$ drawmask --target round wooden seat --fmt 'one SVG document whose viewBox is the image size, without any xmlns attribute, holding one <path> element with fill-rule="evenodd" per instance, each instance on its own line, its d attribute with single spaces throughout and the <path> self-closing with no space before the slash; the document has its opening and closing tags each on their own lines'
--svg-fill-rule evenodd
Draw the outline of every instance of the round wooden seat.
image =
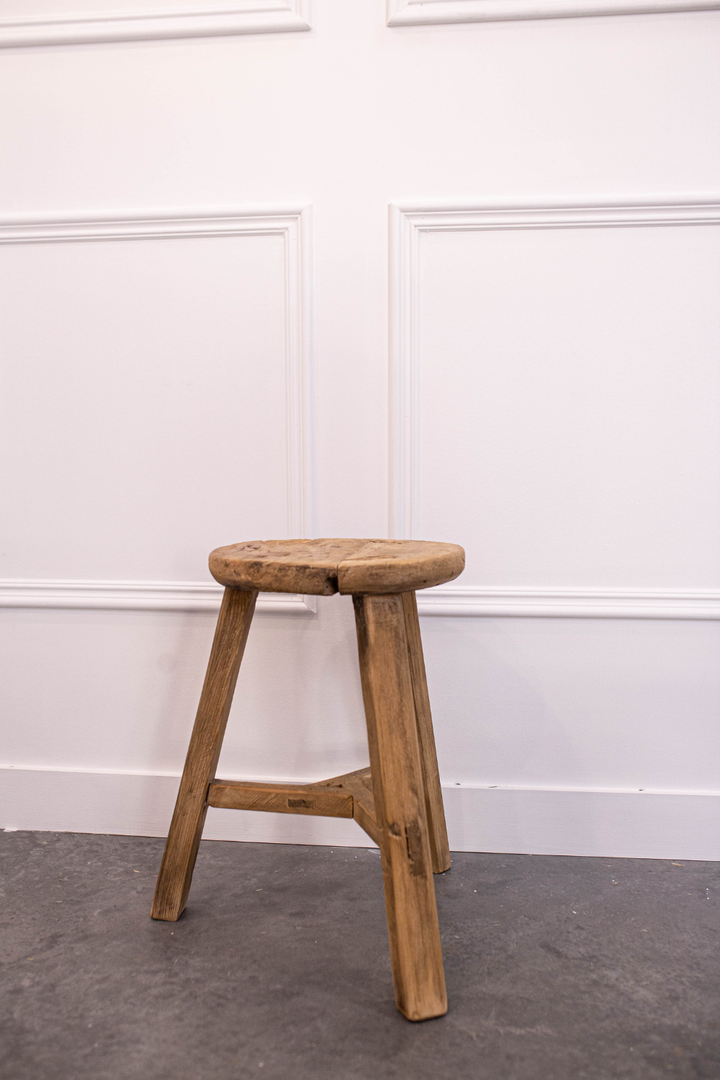
<svg viewBox="0 0 720 1080">
<path fill-rule="evenodd" d="M 237 589 L 321 595 L 342 594 L 394 594 L 422 589 L 447 582 L 457 577 L 464 570 L 465 556 L 462 546 L 446 543 L 406 540 L 372 539 L 316 539 L 310 540 L 248 541 L 214 549 L 209 558 L 209 568 L 214 578 L 224 586 Z"/>
</svg>

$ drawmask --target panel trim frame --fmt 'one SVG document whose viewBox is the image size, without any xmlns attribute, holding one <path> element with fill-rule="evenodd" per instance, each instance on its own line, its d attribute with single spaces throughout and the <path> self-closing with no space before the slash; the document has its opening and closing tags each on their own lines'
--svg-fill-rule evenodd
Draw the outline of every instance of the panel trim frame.
<svg viewBox="0 0 720 1080">
<path fill-rule="evenodd" d="M 150 7 L 146 13 L 141 10 L 129 15 L 66 16 L 52 19 L 40 18 L 30 20 L 0 19 L 0 48 L 76 44 L 92 44 L 115 41 L 134 41 L 309 30 L 309 0 L 235 0 L 226 10 L 210 7 L 206 11 L 181 8 L 175 11 L 157 12 Z"/>
<path fill-rule="evenodd" d="M 714 10 L 720 7 L 720 0 L 388 0 L 387 23 L 388 27 L 453 24 L 496 21 L 576 17 Z"/>
<path fill-rule="evenodd" d="M 248 208 L 204 213 L 195 211 L 85 217 L 21 218 L 0 220 L 0 245 L 109 241 L 129 241 L 160 238 L 185 239 L 214 237 L 273 235 L 283 238 L 285 255 L 285 282 L 286 338 L 285 342 L 287 461 L 287 530 L 289 536 L 308 536 L 313 514 L 314 475 L 310 439 L 312 396 L 312 277 L 311 206 L 287 208 Z M 0 579 L 0 608 L 62 608 L 182 611 L 217 610 L 222 590 L 216 583 L 55 579 L 7 579 Z M 257 606 L 258 611 L 305 614 L 317 612 L 317 597 L 262 593 Z"/>
<path fill-rule="evenodd" d="M 720 590 L 680 589 L 545 588 L 539 587 L 470 587 L 450 585 L 429 590 L 418 595 L 419 610 L 425 615 L 461 615 L 483 617 L 535 617 L 687 620 L 720 620 Z"/>
<path fill-rule="evenodd" d="M 416 511 L 418 500 L 418 384 L 417 375 L 419 328 L 418 322 L 419 244 L 422 233 L 516 229 L 609 228 L 648 226 L 720 225 L 720 198 L 715 195 L 672 201 L 623 201 L 599 200 L 587 203 L 425 203 L 403 202 L 390 205 L 390 484 L 389 527 L 392 538 L 412 538 L 416 533 Z M 445 585 L 421 592 L 417 598 L 421 615 L 668 619 L 720 619 L 720 589 L 675 589 Z"/>
<path fill-rule="evenodd" d="M 163 611 L 219 611 L 224 587 L 214 582 L 131 581 L 50 579 L 0 579 L 0 608 Z M 255 611 L 288 614 L 307 614 L 317 612 L 316 598 L 283 593 L 260 593 Z"/>
</svg>

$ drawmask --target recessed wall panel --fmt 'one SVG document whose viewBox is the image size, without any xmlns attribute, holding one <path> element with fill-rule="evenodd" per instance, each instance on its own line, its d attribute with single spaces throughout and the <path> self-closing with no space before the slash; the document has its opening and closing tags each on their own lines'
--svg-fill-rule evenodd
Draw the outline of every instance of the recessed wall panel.
<svg viewBox="0 0 720 1080">
<path fill-rule="evenodd" d="M 618 227 L 496 228 L 417 231 L 414 359 L 415 535 L 464 543 L 468 556 L 465 585 L 612 588 L 710 588 L 720 583 L 720 435 L 720 228 L 716 225 L 642 225 Z"/>
<path fill-rule="evenodd" d="M 289 431 L 286 236 L 280 232 L 254 235 L 151 237 L 3 245 L 0 249 L 2 323 L 0 469 L 3 511 L 1 576 L 5 578 L 197 580 L 204 578 L 210 548 L 242 538 L 287 535 Z"/>
</svg>

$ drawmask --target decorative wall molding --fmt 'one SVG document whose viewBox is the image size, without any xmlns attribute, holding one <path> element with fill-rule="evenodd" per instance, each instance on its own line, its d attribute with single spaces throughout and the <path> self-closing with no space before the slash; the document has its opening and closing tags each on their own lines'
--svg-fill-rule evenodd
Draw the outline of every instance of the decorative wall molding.
<svg viewBox="0 0 720 1080">
<path fill-rule="evenodd" d="M 262 208 L 203 214 L 194 213 L 71 219 L 20 219 L 0 221 L 0 244 L 31 244 L 106 241 L 130 241 L 165 238 L 183 240 L 212 237 L 274 235 L 283 237 L 285 254 L 286 366 L 287 483 L 287 536 L 308 536 L 312 503 L 309 435 L 311 326 L 311 264 L 310 207 L 286 209 Z M 219 604 L 221 586 L 196 582 L 103 581 L 0 579 L 0 607 L 166 610 L 215 610 Z M 317 611 L 316 597 L 262 594 L 257 610 L 300 614 Z"/>
<path fill-rule="evenodd" d="M 720 590 L 694 590 L 543 588 L 517 588 L 467 587 L 450 585 L 423 591 L 417 595 L 420 614 L 441 616 L 524 617 L 616 618 L 680 620 L 720 620 Z"/>
<path fill-rule="evenodd" d="M 0 579 L 0 608 L 26 608 L 106 610 L 203 611 L 218 612 L 224 588 L 215 583 L 193 582 L 112 581 L 17 579 Z M 289 614 L 304 614 L 317 612 L 316 597 L 287 594 L 262 593 L 258 599 L 256 611 Z"/>
<path fill-rule="evenodd" d="M 720 0 L 388 0 L 387 26 L 394 27 L 434 24 L 452 24 L 474 22 L 633 14 L 647 14 L 667 12 L 709 10 L 720 8 Z"/>
<path fill-rule="evenodd" d="M 530 204 L 424 205 L 407 203 L 390 206 L 390 350 L 391 354 L 390 497 L 390 535 L 398 538 L 415 536 L 418 495 L 418 383 L 417 379 L 419 243 L 422 233 L 528 229 L 615 228 L 646 226 L 720 225 L 720 199 L 700 199 L 696 201 L 535 205 Z M 687 619 L 720 619 L 720 590 L 558 588 L 459 586 L 444 586 L 419 594 L 420 610 L 425 615 L 534 616 Z"/>
<path fill-rule="evenodd" d="M 129 15 L 99 14 L 94 17 L 68 15 L 50 19 L 46 18 L 28 20 L 0 19 L 0 48 L 68 44 L 91 44 L 114 41 L 148 40 L 310 30 L 308 11 L 309 0 L 236 0 L 228 5 L 209 5 L 207 10 L 195 10 L 179 7 L 177 11 L 156 12 L 151 7 L 144 13 L 141 9 Z"/>
<path fill-rule="evenodd" d="M 445 783 L 443 793 L 451 850 L 460 851 L 711 860 L 720 859 L 720 791 L 615 790 L 554 788 Z M 42 830 L 166 837 L 179 782 L 177 774 L 20 766 L 0 768 L 0 803 L 4 808 L 0 828 L 11 830 Z M 203 836 L 207 839 L 338 846 L 373 847 L 372 842 L 353 820 L 254 812 L 234 812 L 210 808 Z M 290 778 L 260 777 L 281 782 Z M 303 782 L 309 778 L 294 777 L 291 782 Z"/>
<path fill-rule="evenodd" d="M 170 238 L 181 238 L 268 234 L 283 235 L 299 249 L 294 256 L 298 265 L 293 268 L 296 278 L 301 276 L 299 248 L 304 224 L 307 230 L 308 207 L 281 208 L 251 207 L 240 210 L 197 212 L 170 211 L 158 214 L 150 212 L 136 215 L 114 214 L 76 218 L 62 216 L 43 218 L 17 218 L 0 220 L 0 244 L 39 243 Z"/>
</svg>

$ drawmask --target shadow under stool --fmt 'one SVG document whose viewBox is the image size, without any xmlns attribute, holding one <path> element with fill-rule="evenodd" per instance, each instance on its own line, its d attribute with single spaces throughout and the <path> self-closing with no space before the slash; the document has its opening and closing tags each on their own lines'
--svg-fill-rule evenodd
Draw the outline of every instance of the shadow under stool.
<svg viewBox="0 0 720 1080">
<path fill-rule="evenodd" d="M 150 914 L 156 919 L 176 921 L 185 907 L 208 806 L 354 818 L 381 851 L 390 951 L 397 1006 L 408 1019 L 416 1021 L 444 1015 L 447 1003 L 433 877 L 451 867 L 426 679 L 415 591 L 455 579 L 464 569 L 464 549 L 454 544 L 395 540 L 321 539 L 239 543 L 217 549 L 210 554 L 210 572 L 225 589 L 208 667 Z M 356 620 L 360 667 L 369 745 L 370 768 L 310 784 L 277 784 L 218 780 L 215 775 L 238 673 L 259 591 L 321 595 L 352 594 Z"/>
</svg>

